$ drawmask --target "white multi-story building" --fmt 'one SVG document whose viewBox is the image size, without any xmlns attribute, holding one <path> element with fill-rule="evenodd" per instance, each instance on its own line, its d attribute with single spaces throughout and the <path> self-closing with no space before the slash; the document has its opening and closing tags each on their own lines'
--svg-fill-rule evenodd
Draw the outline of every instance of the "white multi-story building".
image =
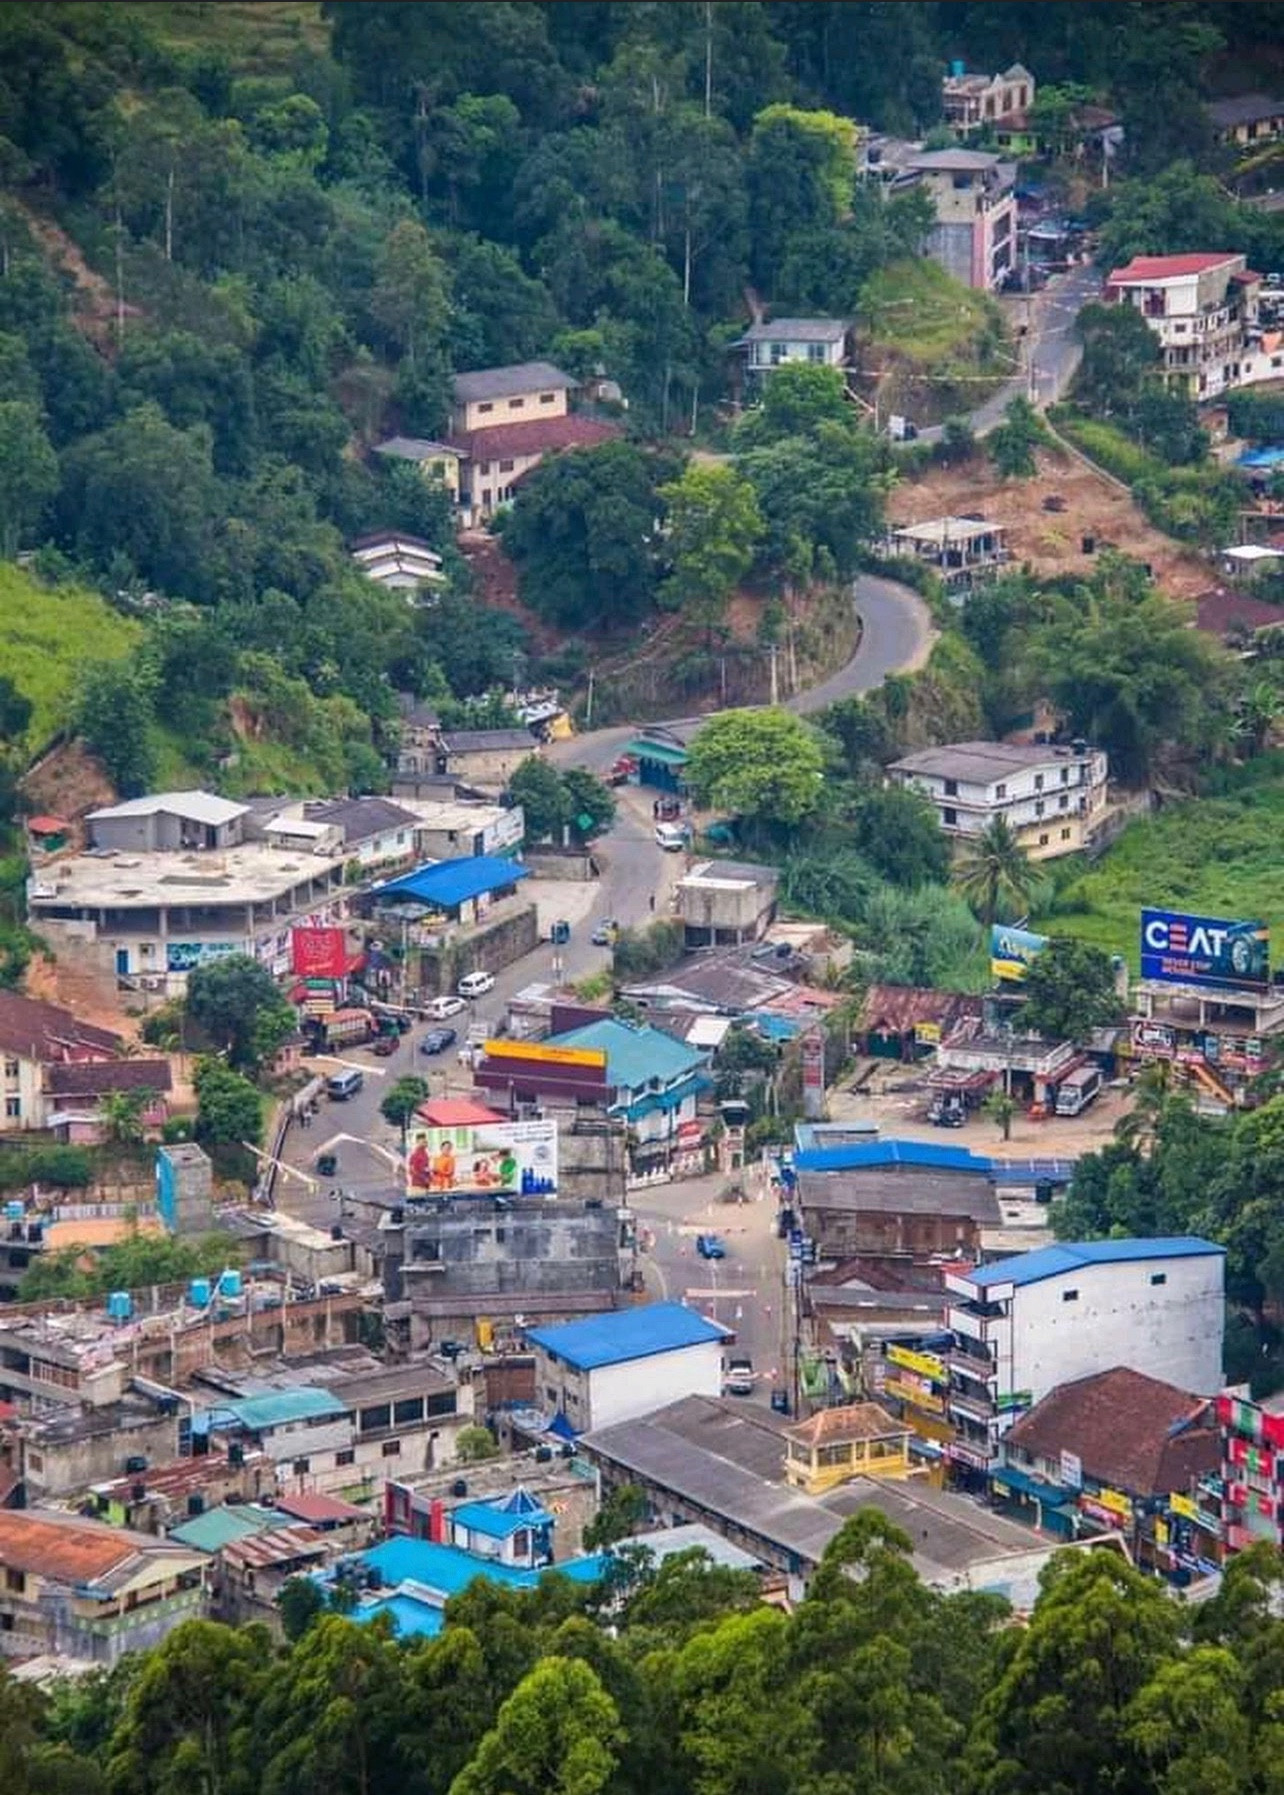
<svg viewBox="0 0 1284 1795">
<path fill-rule="evenodd" d="M 921 791 L 935 807 L 942 829 L 950 836 L 965 839 L 979 835 L 998 817 L 1003 817 L 1030 858 L 1040 860 L 1080 851 L 1090 843 L 1108 800 L 1108 763 L 1106 753 L 1077 740 L 1071 746 L 1014 744 L 973 741 L 926 749 L 901 758 L 886 769 L 895 783 Z"/>
<path fill-rule="evenodd" d="M 945 1451 L 954 1464 L 976 1472 L 987 1468 L 1008 1425 L 1058 1385 L 1122 1365 L 1203 1396 L 1221 1389 L 1224 1312 L 1224 1248 L 1195 1236 L 1061 1243 L 944 1277 L 951 1300 L 945 1316 L 953 1344 L 942 1356 L 949 1383 L 943 1394 L 952 1436 Z"/>
<path fill-rule="evenodd" d="M 1277 335 L 1263 336 L 1257 317 L 1261 276 L 1247 268 L 1245 255 L 1217 252 L 1162 256 L 1138 256 L 1109 275 L 1105 290 L 1105 302 L 1130 305 L 1139 312 L 1160 342 L 1165 380 L 1197 401 L 1211 398 L 1230 388 L 1282 377 L 1284 357 Z"/>
<path fill-rule="evenodd" d="M 719 1397 L 722 1391 L 722 1355 L 729 1331 L 679 1303 L 668 1302 L 627 1309 L 544 1328 L 527 1328 L 526 1339 L 535 1354 L 536 1406 L 557 1418 L 562 1429 L 576 1434 L 630 1420 L 692 1395 Z"/>
</svg>

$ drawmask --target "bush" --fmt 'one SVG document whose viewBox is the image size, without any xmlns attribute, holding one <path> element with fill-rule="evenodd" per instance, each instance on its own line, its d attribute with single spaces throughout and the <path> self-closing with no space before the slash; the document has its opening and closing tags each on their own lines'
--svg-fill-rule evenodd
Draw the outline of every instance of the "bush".
<svg viewBox="0 0 1284 1795">
<path fill-rule="evenodd" d="M 631 929 L 621 930 L 614 945 L 613 968 L 616 979 L 644 977 L 661 972 L 674 965 L 682 958 L 685 950 L 685 930 L 681 921 L 659 920 L 643 930 Z"/>
<path fill-rule="evenodd" d="M 36 1183 L 46 1184 L 61 1188 L 84 1188 L 90 1183 L 92 1176 L 92 1156 L 86 1149 L 64 1146 L 51 1146 L 0 1151 L 0 1190 L 19 1190 Z"/>
</svg>

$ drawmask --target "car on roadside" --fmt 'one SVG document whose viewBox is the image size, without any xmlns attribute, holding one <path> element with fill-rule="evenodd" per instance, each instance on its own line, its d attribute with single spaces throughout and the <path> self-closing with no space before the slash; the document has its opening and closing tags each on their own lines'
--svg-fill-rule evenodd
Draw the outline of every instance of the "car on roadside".
<svg viewBox="0 0 1284 1795">
<path fill-rule="evenodd" d="M 371 1051 L 377 1057 L 389 1057 L 396 1053 L 400 1045 L 400 1033 L 378 1035 L 373 1043 Z"/>
<path fill-rule="evenodd" d="M 727 1251 L 725 1244 L 717 1234 L 699 1234 L 696 1240 L 696 1249 L 699 1256 L 706 1260 L 713 1261 L 726 1259 Z"/>
<path fill-rule="evenodd" d="M 495 978 L 491 972 L 479 970 L 468 974 L 461 978 L 457 987 L 459 995 L 466 999 L 472 999 L 485 994 L 494 988 Z"/>
<path fill-rule="evenodd" d="M 425 1055 L 435 1055 L 445 1051 L 457 1041 L 457 1031 L 449 1027 L 436 1027 L 427 1031 L 421 1041 L 419 1051 Z"/>
<path fill-rule="evenodd" d="M 467 1007 L 465 999 L 452 993 L 435 996 L 425 1007 L 425 1016 L 432 1021 L 444 1021 L 465 1011 Z"/>
<path fill-rule="evenodd" d="M 752 1396 L 755 1385 L 755 1376 L 752 1359 L 747 1355 L 742 1354 L 728 1357 L 726 1361 L 723 1383 L 724 1393 L 733 1396 Z"/>
<path fill-rule="evenodd" d="M 595 946 L 609 946 L 613 944 L 618 927 L 617 923 L 612 919 L 604 919 L 595 926 L 590 937 L 591 944 Z"/>
</svg>

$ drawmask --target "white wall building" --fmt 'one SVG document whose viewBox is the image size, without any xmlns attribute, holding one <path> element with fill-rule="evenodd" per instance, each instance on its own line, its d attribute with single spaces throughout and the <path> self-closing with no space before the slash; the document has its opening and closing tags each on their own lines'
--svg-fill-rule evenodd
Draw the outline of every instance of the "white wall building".
<svg viewBox="0 0 1284 1795">
<path fill-rule="evenodd" d="M 848 367 L 848 324 L 841 320 L 818 318 L 783 318 L 754 324 L 730 347 L 745 354 L 745 373 L 750 382 L 760 381 L 775 368 L 798 362 L 842 369 Z"/>
<path fill-rule="evenodd" d="M 997 817 L 1002 815 L 1031 859 L 1045 859 L 1079 851 L 1089 843 L 1108 801 L 1108 765 L 1106 753 L 1080 742 L 1068 746 L 973 742 L 942 745 L 905 756 L 886 769 L 893 782 L 920 790 L 935 807 L 942 829 L 952 837 L 976 837 Z"/>
<path fill-rule="evenodd" d="M 1264 333 L 1258 326 L 1258 298 L 1262 276 L 1248 269 L 1244 254 L 1212 253 L 1136 257 L 1107 277 L 1105 302 L 1130 305 L 1139 312 L 1160 342 L 1165 379 L 1196 401 L 1212 398 L 1228 389 L 1284 376 L 1284 348 L 1278 331 Z"/>
<path fill-rule="evenodd" d="M 1004 1430 L 1056 1386 L 1121 1365 L 1205 1396 L 1221 1389 L 1224 1315 L 1224 1248 L 1194 1236 L 1056 1244 L 965 1272 L 946 1272 L 945 1285 L 952 1298 L 946 1318 L 954 1344 L 944 1356 L 948 1371 L 947 1413 L 954 1436 L 946 1454 L 957 1463 L 979 1470 L 989 1463 Z"/>
<path fill-rule="evenodd" d="M 560 1418 L 576 1434 L 630 1420 L 692 1395 L 720 1397 L 722 1389 L 722 1354 L 729 1331 L 680 1303 L 662 1303 L 608 1313 L 560 1325 L 526 1330 L 526 1338 L 536 1357 L 536 1402 L 540 1409 Z"/>
</svg>

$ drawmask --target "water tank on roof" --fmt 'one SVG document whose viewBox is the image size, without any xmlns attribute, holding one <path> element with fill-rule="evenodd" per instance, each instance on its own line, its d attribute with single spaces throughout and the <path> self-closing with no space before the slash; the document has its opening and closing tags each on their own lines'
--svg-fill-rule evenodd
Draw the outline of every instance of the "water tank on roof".
<svg viewBox="0 0 1284 1795">
<path fill-rule="evenodd" d="M 242 1277 L 239 1270 L 227 1269 L 221 1275 L 218 1282 L 219 1294 L 226 1299 L 236 1299 L 242 1295 Z"/>
<path fill-rule="evenodd" d="M 465 1479 L 460 1478 L 454 1481 L 451 1492 L 454 1497 L 459 1498 L 463 1498 L 467 1496 L 468 1492 L 468 1485 Z"/>
<path fill-rule="evenodd" d="M 5 1217 L 8 1222 L 21 1222 L 24 1217 L 24 1205 L 21 1199 L 5 1201 Z"/>
<path fill-rule="evenodd" d="M 950 66 L 950 72 L 952 77 L 960 77 L 964 75 L 965 71 L 965 62 L 961 59 L 952 59 Z"/>
<path fill-rule="evenodd" d="M 188 1301 L 191 1306 L 198 1308 L 208 1307 L 211 1296 L 211 1286 L 208 1278 L 194 1278 L 189 1281 L 188 1292 Z"/>
<path fill-rule="evenodd" d="M 132 1299 L 128 1291 L 113 1291 L 106 1298 L 106 1314 L 113 1320 L 119 1322 L 127 1321 L 132 1313 Z"/>
</svg>

